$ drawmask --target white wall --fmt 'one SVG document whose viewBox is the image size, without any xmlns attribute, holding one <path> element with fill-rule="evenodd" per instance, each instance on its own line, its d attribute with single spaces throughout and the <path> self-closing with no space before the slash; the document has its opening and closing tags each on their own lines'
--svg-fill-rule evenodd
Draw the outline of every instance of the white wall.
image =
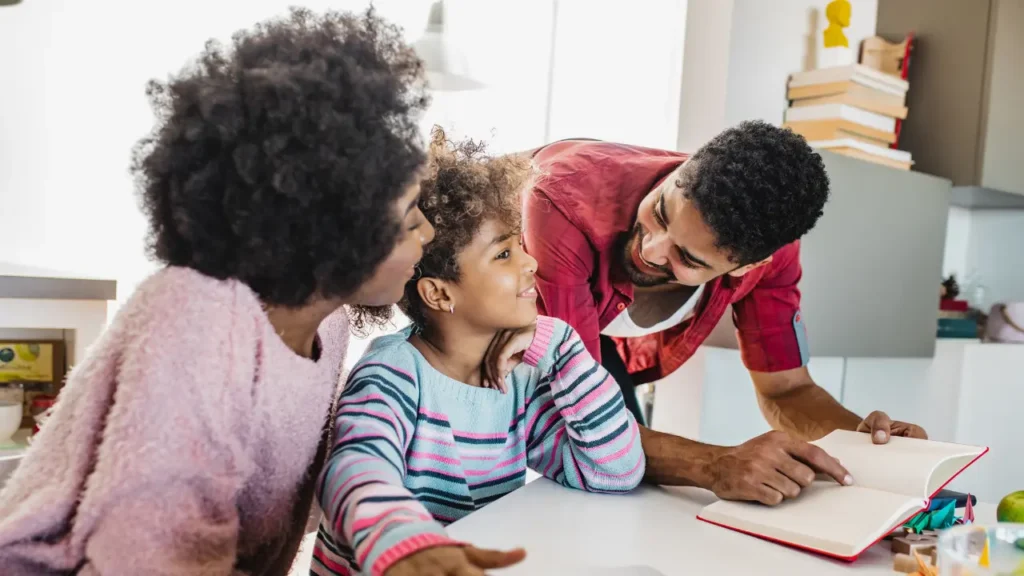
<svg viewBox="0 0 1024 576">
<path fill-rule="evenodd" d="M 727 126 L 749 119 L 761 119 L 776 124 L 781 124 L 786 106 L 786 84 L 789 74 L 814 67 L 816 51 L 812 46 L 821 46 L 820 31 L 824 29 L 824 10 L 829 0 L 733 0 L 733 18 L 730 39 L 727 100 L 725 120 Z M 859 50 L 860 41 L 876 33 L 877 0 L 851 0 L 852 9 L 851 26 L 845 30 L 852 49 Z"/>
<path fill-rule="evenodd" d="M 1024 269 L 1021 248 L 1024 244 L 1024 210 L 982 210 L 972 211 L 957 207 L 951 207 L 949 214 L 943 269 L 943 275 L 955 274 L 962 291 L 961 298 L 967 299 L 974 306 L 986 311 L 993 303 L 1011 301 L 1024 301 Z M 979 285 L 985 288 L 978 293 L 973 289 Z"/>
<path fill-rule="evenodd" d="M 543 144 L 553 20 L 552 0 L 522 0 L 518 2 L 481 2 L 474 0 L 447 0 L 447 31 L 452 42 L 462 50 L 470 74 L 486 86 L 478 91 L 436 94 L 428 121 L 436 122 L 454 131 L 455 136 L 485 140 L 491 153 L 519 152 Z"/>
<path fill-rule="evenodd" d="M 986 309 L 995 302 L 1024 301 L 1024 223 L 1024 210 L 1007 210 L 1005 211 L 974 211 L 970 216 L 969 237 L 966 262 L 968 268 L 967 277 L 985 286 L 986 298 L 979 304 Z"/>
<path fill-rule="evenodd" d="M 178 70 L 211 36 L 227 40 L 235 30 L 285 12 L 293 0 L 259 0 L 235 3 L 188 0 L 96 0 L 92 1 L 40 0 L 0 9 L 0 218 L 4 237 L 0 260 L 49 268 L 78 271 L 117 279 L 122 300 L 152 268 L 144 257 L 145 224 L 138 209 L 128 170 L 132 145 L 150 130 L 154 122 L 144 94 L 146 81 Z M 429 4 L 422 0 L 374 0 L 381 14 L 417 35 L 425 25 Z M 306 0 L 300 4 L 316 10 L 366 7 L 369 0 Z"/>
<path fill-rule="evenodd" d="M 687 13 L 687 0 L 646 0 L 632 3 L 585 0 L 559 0 L 555 53 L 554 86 L 550 140 L 577 137 L 589 137 L 672 150 L 677 141 L 680 81 L 682 72 Z"/>
<path fill-rule="evenodd" d="M 442 95 L 437 99 L 436 115 L 459 134 L 487 140 L 491 151 L 502 152 L 531 148 L 561 138 L 588 137 L 670 149 L 676 145 L 687 4 L 687 0 L 649 0 L 628 6 L 622 3 L 581 0 L 530 0 L 502 3 L 455 0 L 449 3 L 451 37 L 465 48 L 471 74 L 489 85 L 480 92 Z"/>
<path fill-rule="evenodd" d="M 951 207 L 949 213 L 943 263 L 943 278 L 953 274 L 960 280 L 965 279 L 969 271 L 968 266 L 968 247 L 970 236 L 971 212 L 965 208 Z"/>
<path fill-rule="evenodd" d="M 679 121 L 676 150 L 693 152 L 726 127 L 726 96 L 728 87 L 730 47 L 734 0 L 689 0 L 687 7 L 684 55 L 684 62 L 681 77 Z"/>
</svg>

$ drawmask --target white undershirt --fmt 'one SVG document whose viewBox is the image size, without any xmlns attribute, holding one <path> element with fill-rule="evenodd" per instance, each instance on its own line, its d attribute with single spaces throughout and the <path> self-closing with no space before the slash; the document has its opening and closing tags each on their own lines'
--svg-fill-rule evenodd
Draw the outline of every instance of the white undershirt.
<svg viewBox="0 0 1024 576">
<path fill-rule="evenodd" d="M 680 324 L 690 318 L 704 288 L 703 284 L 698 287 L 682 306 L 669 318 L 649 327 L 640 327 L 633 322 L 629 314 L 628 308 L 620 314 L 607 326 L 600 333 L 604 335 L 615 337 L 637 337 L 657 333 Z"/>
</svg>

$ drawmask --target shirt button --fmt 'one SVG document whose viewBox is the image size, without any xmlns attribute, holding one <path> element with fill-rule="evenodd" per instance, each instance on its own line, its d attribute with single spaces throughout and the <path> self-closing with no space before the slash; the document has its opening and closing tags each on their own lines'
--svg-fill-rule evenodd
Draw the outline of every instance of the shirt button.
<svg viewBox="0 0 1024 576">
<path fill-rule="evenodd" d="M 621 302 L 616 305 L 617 310 L 621 312 L 621 311 L 625 310 L 626 306 L 624 303 Z"/>
</svg>

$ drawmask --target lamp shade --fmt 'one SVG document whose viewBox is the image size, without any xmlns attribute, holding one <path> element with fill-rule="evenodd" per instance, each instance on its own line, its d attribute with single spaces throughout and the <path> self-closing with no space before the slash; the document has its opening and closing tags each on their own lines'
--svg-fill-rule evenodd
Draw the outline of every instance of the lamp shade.
<svg viewBox="0 0 1024 576">
<path fill-rule="evenodd" d="M 443 1 L 439 0 L 432 5 L 427 27 L 423 35 L 413 44 L 413 48 L 424 64 L 428 85 L 431 89 L 439 91 L 462 91 L 482 88 L 484 84 L 472 78 L 468 73 L 468 66 L 464 55 L 448 41 L 445 34 Z"/>
</svg>

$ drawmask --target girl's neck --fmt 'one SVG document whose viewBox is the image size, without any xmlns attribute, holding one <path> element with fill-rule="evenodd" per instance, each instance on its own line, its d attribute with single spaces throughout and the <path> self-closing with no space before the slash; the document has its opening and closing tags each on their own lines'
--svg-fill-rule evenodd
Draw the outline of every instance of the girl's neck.
<svg viewBox="0 0 1024 576">
<path fill-rule="evenodd" d="M 319 327 L 323 320 L 341 306 L 340 302 L 319 300 L 297 308 L 280 307 L 264 304 L 264 309 L 271 324 L 277 334 L 285 344 L 298 355 L 306 358 L 315 359 L 314 345 Z"/>
<path fill-rule="evenodd" d="M 478 387 L 482 385 L 481 366 L 488 348 L 495 334 L 489 334 L 472 331 L 461 327 L 448 327 L 443 325 L 437 328 L 420 330 L 409 340 L 435 369 L 454 380 Z"/>
</svg>

